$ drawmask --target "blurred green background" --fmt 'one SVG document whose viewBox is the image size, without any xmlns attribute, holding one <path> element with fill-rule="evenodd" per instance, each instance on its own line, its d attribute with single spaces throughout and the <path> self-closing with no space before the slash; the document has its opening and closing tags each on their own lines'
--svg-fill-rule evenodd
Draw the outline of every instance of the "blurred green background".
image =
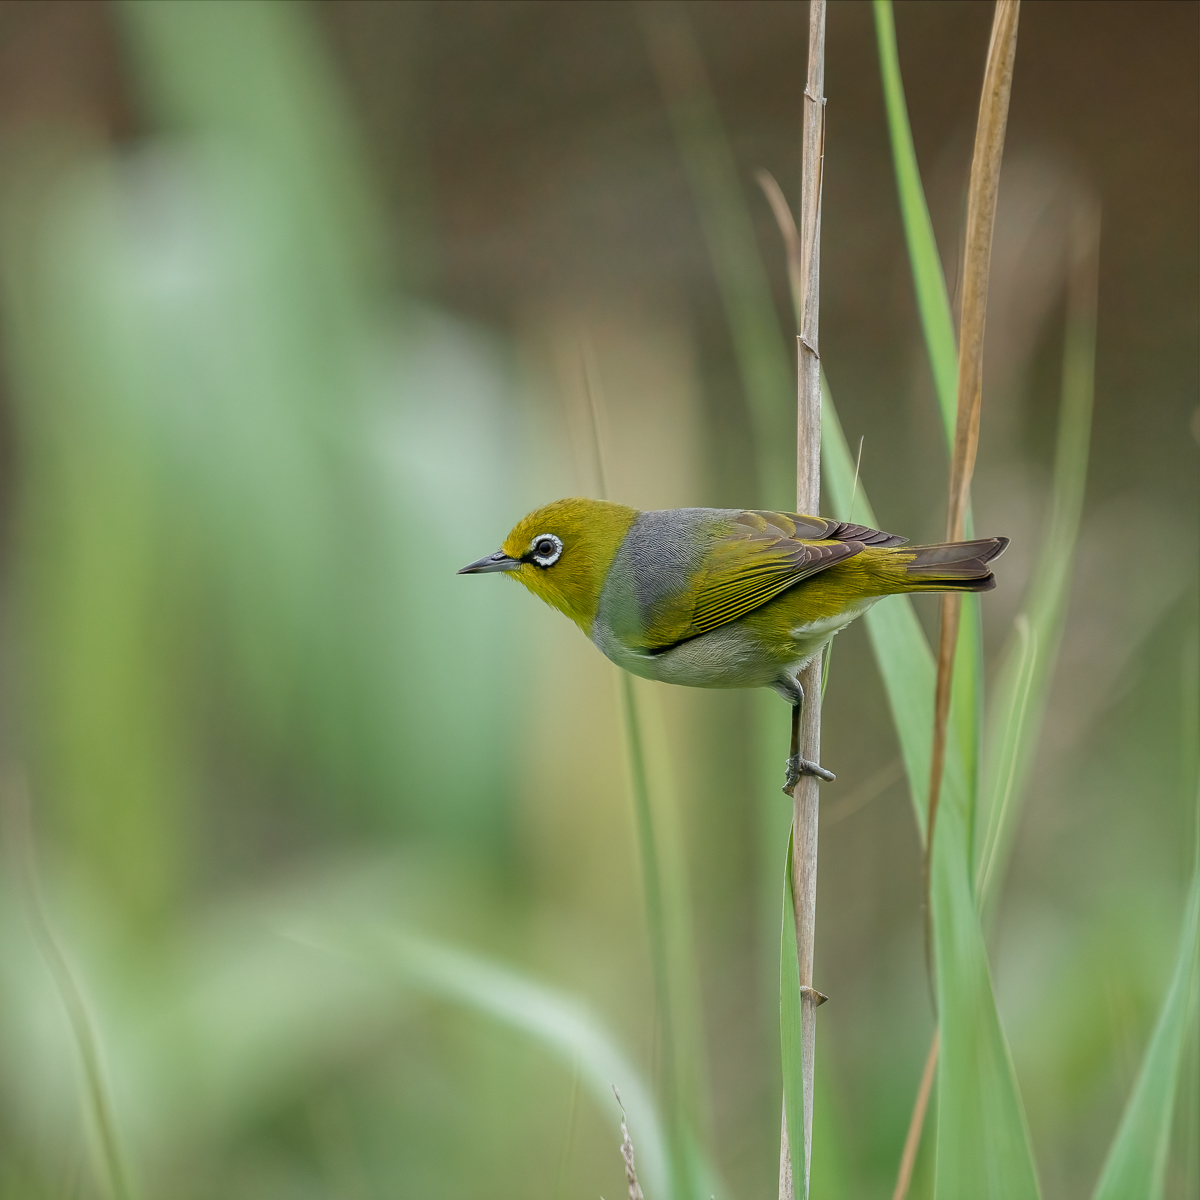
<svg viewBox="0 0 1200 1200">
<path fill-rule="evenodd" d="M 0 207 L 4 856 L 0 911 L 0 1197 L 104 1196 L 105 1158 L 71 1023 L 37 937 L 35 888 L 19 865 L 35 853 L 45 908 L 89 1012 L 131 1194 L 188 1198 L 567 1197 L 623 1194 L 615 1081 L 648 1173 L 656 1171 L 646 1099 L 663 1070 L 614 670 L 569 624 L 505 582 L 454 577 L 540 502 L 598 489 L 583 363 L 593 362 L 610 496 L 638 506 L 788 504 L 765 494 L 725 312 L 637 8 L 629 3 L 112 3 L 11 1 L 0 6 Z M 994 655 L 1017 612 L 1045 525 L 1059 392 L 1068 222 L 1094 196 L 1102 210 L 1096 395 L 1089 483 L 1066 634 L 1026 808 L 992 936 L 992 969 L 1047 1197 L 1089 1196 L 1167 983 L 1192 856 L 1197 761 L 1198 9 L 1190 3 L 1038 3 L 1023 10 L 994 250 L 975 527 L 1013 538 L 983 612 L 986 649 Z M 774 1195 L 778 1156 L 777 916 L 788 807 L 759 746 L 786 738 L 787 710 L 746 695 L 637 685 L 671 874 L 686 890 L 696 949 L 691 1077 L 721 1196 Z M 821 830 L 816 984 L 834 1000 L 821 1011 L 817 1153 L 822 1196 L 889 1197 L 932 1024 L 922 950 L 920 855 L 889 716 L 863 629 L 838 639 L 825 706 L 823 760 L 837 771 Z M 900 226 L 869 5 L 841 0 L 829 8 L 822 293 L 822 359 L 882 526 L 933 541 L 945 525 L 946 456 Z M 752 174 L 766 166 L 796 198 L 806 5 L 724 1 L 686 4 L 769 270 L 782 340 L 791 325 L 781 242 Z M 991 5 L 905 2 L 895 16 L 916 150 L 951 289 Z M 1197 1195 L 1200 1085 L 1193 1031 L 1178 1108 L 1167 1194 Z M 912 1195 L 931 1186 L 924 1154 Z"/>
</svg>

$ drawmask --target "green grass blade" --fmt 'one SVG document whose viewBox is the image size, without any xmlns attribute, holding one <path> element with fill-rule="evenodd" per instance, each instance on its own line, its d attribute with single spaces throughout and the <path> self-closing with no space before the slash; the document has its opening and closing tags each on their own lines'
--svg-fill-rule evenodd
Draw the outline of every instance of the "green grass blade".
<svg viewBox="0 0 1200 1200">
<path fill-rule="evenodd" d="M 936 683 L 935 659 L 908 596 L 893 596 L 878 602 L 864 617 L 875 658 L 881 674 L 904 761 L 916 823 L 924 842 L 931 753 L 933 703 Z M 846 511 L 854 486 L 854 462 L 826 381 L 823 381 L 822 435 L 824 480 L 835 510 Z M 957 737 L 949 742 L 944 787 L 949 795 L 962 795 L 966 786 L 962 745 Z M 878 524 L 861 478 L 854 501 L 856 518 L 869 525 Z M 964 645 L 975 646 L 974 638 L 967 642 L 969 623 L 965 618 L 959 646 L 966 662 L 971 663 L 974 652 L 964 652 Z M 956 720 L 965 711 L 973 719 L 970 709 L 955 708 Z"/>
<path fill-rule="evenodd" d="M 804 1159 L 802 1016 L 799 981 L 794 903 L 791 886 L 793 858 L 793 837 L 789 836 L 785 865 L 780 946 L 780 975 L 779 979 L 781 1058 L 786 1126 L 793 1184 L 808 1179 Z M 802 1194 L 807 1198 L 807 1186 Z"/>
<path fill-rule="evenodd" d="M 949 298 L 919 172 L 902 83 L 891 0 L 874 0 L 874 14 L 887 118 L 904 229 L 913 275 L 914 287 L 947 440 L 952 446 L 957 414 L 957 347 Z"/>
<path fill-rule="evenodd" d="M 1162 1200 L 1164 1181 L 1180 1063 L 1184 1054 L 1187 1031 L 1194 1025 L 1194 1015 L 1189 1019 L 1195 980 L 1200 968 L 1200 843 L 1170 986 L 1153 1032 L 1138 1078 L 1110 1149 L 1093 1200 Z"/>
<path fill-rule="evenodd" d="M 877 665 L 883 680 L 906 769 L 917 826 L 924 842 L 931 750 L 933 700 L 936 679 L 934 658 L 910 600 L 900 595 L 880 601 L 864 616 Z M 826 381 L 823 381 L 822 448 L 823 480 L 836 510 L 847 511 L 852 493 L 859 522 L 873 526 L 878 523 L 861 478 L 854 494 L 854 461 Z"/>
<path fill-rule="evenodd" d="M 963 803 L 948 791 L 943 798 L 934 839 L 931 888 L 938 1005 L 942 1047 L 939 1059 L 937 1145 L 935 1200 L 1037 1200 L 1039 1191 L 1025 1117 L 1008 1048 L 998 1018 L 988 968 L 986 949 L 968 869 L 968 831 Z"/>
<path fill-rule="evenodd" d="M 22 780 L 11 777 L 3 781 L 0 804 L 6 841 L 15 849 L 17 881 L 33 941 L 59 995 L 77 1045 L 82 1071 L 84 1107 L 91 1119 L 103 1169 L 97 1169 L 98 1181 L 103 1179 L 112 1200 L 131 1200 L 134 1194 L 117 1127 L 110 1090 L 102 1064 L 99 1040 L 87 1003 L 48 914 L 40 882 L 30 819 L 28 797 Z"/>
<path fill-rule="evenodd" d="M 1001 833 L 1011 829 L 1015 795 L 1019 793 L 1018 769 L 1030 752 L 1030 744 L 1037 732 L 1032 726 L 1041 723 L 1030 716 L 1035 679 L 1041 681 L 1043 690 L 1036 700 L 1038 709 L 1044 706 L 1047 671 L 1038 669 L 1042 659 L 1037 630 L 1023 612 L 1016 618 L 1014 639 L 1001 669 L 990 714 L 991 721 L 985 754 L 989 762 L 984 785 L 984 819 L 977 830 L 982 837 L 982 848 L 977 857 L 976 890 L 981 908 L 986 908 L 988 899 L 995 894 L 994 880 L 998 877 L 997 860 Z"/>
<path fill-rule="evenodd" d="M 790 392 L 790 362 L 778 325 L 743 192 L 687 27 L 673 17 L 648 29 L 667 91 L 678 145 L 687 170 L 732 330 L 743 382 L 758 418 L 760 459 L 766 435 L 776 420 L 767 413 L 773 404 L 783 411 Z M 928 794 L 932 707 L 935 681 L 933 656 L 908 598 L 896 597 L 877 604 L 865 618 L 891 706 L 908 775 L 917 824 L 924 839 L 925 807 Z M 823 480 L 835 508 L 847 511 L 853 494 L 856 517 L 867 524 L 878 524 L 861 479 L 856 492 L 854 462 L 827 388 L 823 386 Z M 957 368 L 949 308 L 930 226 L 924 256 L 935 265 L 944 308 L 943 332 L 949 330 L 949 355 L 939 340 L 941 360 L 952 362 L 950 397 L 954 400 Z M 947 788 L 966 784 L 961 749 L 948 755 Z M 955 729 L 978 729 L 976 712 L 957 709 Z M 961 645 L 976 645 L 979 632 L 965 616 Z M 979 685 L 958 688 L 955 694 L 976 695 Z M 919 201 L 926 226 L 929 219 L 922 194 Z M 967 742 L 968 761 L 974 760 L 973 743 Z M 953 434 L 953 408 L 947 429 Z"/>
<path fill-rule="evenodd" d="M 619 1116 L 611 1088 L 617 1085 L 628 1116 L 640 1174 L 650 1200 L 674 1196 L 668 1130 L 650 1089 L 609 1032 L 583 1005 L 569 996 L 470 951 L 408 931 L 367 929 L 359 922 L 353 930 L 339 931 L 316 929 L 293 934 L 295 940 L 334 955 L 398 972 L 406 981 L 429 994 L 470 1008 L 530 1037 L 557 1058 L 569 1073 L 578 1068 L 580 1080 L 602 1112 Z"/>
<path fill-rule="evenodd" d="M 957 415 L 958 352 L 948 292 L 918 168 L 900 70 L 891 0 L 875 0 L 874 12 L 882 81 L 900 206 L 917 303 L 948 447 L 953 448 Z M 976 599 L 964 597 L 955 662 L 950 720 L 951 741 L 957 741 L 963 764 L 963 778 L 971 802 L 967 815 L 969 829 L 974 829 L 983 706 L 980 608 Z M 973 518 L 968 508 L 965 523 L 965 537 L 973 537 Z"/>
<path fill-rule="evenodd" d="M 934 862 L 936 944 L 939 964 L 939 998 L 948 1036 L 941 1069 L 939 1140 L 939 1195 L 1024 1199 L 1039 1195 L 1020 1099 L 992 994 L 983 937 L 974 903 L 970 867 L 970 814 L 974 796 L 963 763 L 974 764 L 979 722 L 978 629 L 969 609 L 963 623 L 963 664 L 954 717 L 957 736 L 950 739 L 942 806 L 949 815 Z M 893 713 L 910 782 L 918 827 L 924 832 L 935 682 L 934 659 L 908 599 L 892 598 L 877 604 L 865 618 Z M 823 476 L 835 509 L 847 509 L 854 489 L 853 460 L 827 389 L 823 396 Z M 736 243 L 722 250 L 744 256 L 758 254 L 752 235 L 740 236 L 733 223 L 726 223 L 718 233 Z M 860 521 L 877 524 L 861 482 L 854 507 Z M 734 180 L 723 192 L 729 205 L 744 203 Z M 699 171 L 691 172 L 694 190 L 708 185 Z M 786 1019 L 787 994 L 781 990 L 781 1019 Z M 780 981 L 787 985 L 788 967 L 784 962 Z M 785 1072 L 790 1058 L 784 1046 Z M 743 377 L 749 376 L 743 356 Z"/>
<path fill-rule="evenodd" d="M 1016 820 L 1027 785 L 1058 656 L 1085 493 L 1093 408 L 1096 331 L 1098 221 L 1094 213 L 1082 209 L 1076 219 L 1063 360 L 1062 385 L 1050 522 L 1031 581 L 1024 612 L 1004 656 L 992 698 L 984 750 L 983 784 L 980 803 L 981 819 L 976 840 L 977 892 L 986 913 L 1004 873 Z"/>
<path fill-rule="evenodd" d="M 686 890 L 678 879 L 670 897 L 650 787 L 643 724 L 639 710 L 633 676 L 621 670 L 618 675 L 648 929 L 662 1060 L 662 1090 L 669 1133 L 672 1170 L 681 1197 L 701 1196 L 692 1167 L 692 1148 L 702 1102 L 698 1094 L 703 1076 L 700 1046 L 690 1046 L 686 1065 L 683 1060 L 683 1040 L 679 1026 L 686 994 L 695 990 L 690 930 L 686 914 Z"/>
<path fill-rule="evenodd" d="M 932 850 L 930 898 L 942 1049 L 939 1058 L 937 1167 L 935 1193 L 939 1200 L 963 1197 L 1034 1198 L 1039 1194 L 1028 1131 L 1008 1048 L 998 1019 L 975 896 L 973 871 L 983 705 L 980 606 L 973 596 L 964 601 L 955 660 L 947 760 L 939 822 Z M 917 300 L 947 440 L 952 447 L 957 416 L 957 348 L 947 291 L 917 165 L 900 74 L 892 7 L 889 0 L 875 0 L 874 10 L 884 92 L 901 209 Z M 928 683 L 925 713 L 932 710 L 934 680 Z M 974 525 L 967 513 L 967 537 Z"/>
<path fill-rule="evenodd" d="M 666 103 L 678 150 L 721 296 L 752 429 L 759 502 L 790 510 L 795 501 L 795 345 L 785 338 L 758 245 L 742 179 L 727 140 L 685 9 L 675 5 L 638 5 L 637 9 Z M 786 724 L 776 698 L 764 692 L 752 697 L 756 775 L 751 783 L 758 801 L 756 817 L 763 861 L 773 861 L 790 827 L 790 810 L 780 803 L 777 783 L 785 755 Z M 778 912 L 774 878 L 763 873 L 756 905 L 762 995 L 766 1001 L 773 995 Z M 776 1016 L 766 1004 L 760 1015 L 766 1029 Z"/>
</svg>

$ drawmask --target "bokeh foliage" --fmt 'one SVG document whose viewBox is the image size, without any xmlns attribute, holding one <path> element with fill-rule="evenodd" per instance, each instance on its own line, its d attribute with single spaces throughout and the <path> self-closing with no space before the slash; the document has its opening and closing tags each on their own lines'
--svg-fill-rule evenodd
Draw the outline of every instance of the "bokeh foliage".
<svg viewBox="0 0 1200 1200">
<path fill-rule="evenodd" d="M 29 927 L 30 886 L 12 864 L 34 849 L 50 926 L 80 987 L 133 1195 L 241 1197 L 621 1194 L 613 1081 L 621 1088 L 649 1200 L 665 1194 L 674 1128 L 657 1110 L 666 1087 L 661 1005 L 677 1016 L 698 1194 L 749 1195 L 771 1189 L 778 1145 L 779 1054 L 775 988 L 786 806 L 774 796 L 787 718 L 774 700 L 633 686 L 645 739 L 644 777 L 675 911 L 671 974 L 666 998 L 654 981 L 616 694 L 607 663 L 514 588 L 452 572 L 495 545 L 516 515 L 553 495 L 595 490 L 579 360 L 592 344 L 605 394 L 603 431 L 613 495 L 643 505 L 758 502 L 787 482 L 790 371 L 782 255 L 750 173 L 772 149 L 744 133 L 717 36 L 727 6 L 688 6 L 698 31 L 692 68 L 628 9 L 345 5 L 130 3 L 108 9 L 135 130 L 115 145 L 85 120 L 22 127 L 5 141 L 0 241 L 11 475 L 5 555 L 5 728 L 10 767 L 24 767 L 34 832 L 8 820 L 0 933 L 0 1196 L 106 1195 L 113 1189 L 62 994 Z M 1066 298 L 1064 261 L 1041 290 L 1010 293 L 1043 316 L 1015 351 L 997 315 L 996 430 L 985 430 L 975 524 L 1015 536 L 998 591 L 984 602 L 982 653 L 997 679 L 986 737 L 968 873 L 978 891 L 996 860 L 981 932 L 1046 1194 L 1088 1195 L 1119 1124 L 1104 1200 L 1146 1156 L 1171 1196 L 1195 1190 L 1196 1046 L 1176 957 L 1195 801 L 1195 523 L 1134 472 L 1120 508 L 1083 486 L 1078 446 L 1086 435 L 1088 327 Z M 897 788 L 855 805 L 854 793 L 901 757 L 919 798 L 925 706 L 902 698 L 933 680 L 916 642 L 930 613 L 895 603 L 839 641 L 828 692 L 825 751 L 851 804 L 823 828 L 818 975 L 835 1002 L 822 1009 L 813 1195 L 888 1196 L 930 1026 L 920 943 L 918 834 Z M 598 243 L 594 175 L 542 211 L 545 244 L 455 241 L 466 201 L 418 130 L 520 120 L 523 89 L 550 89 L 553 75 L 502 69 L 515 27 L 582 71 L 594 46 L 642 73 L 614 78 L 654 116 L 615 126 L 631 146 L 656 121 L 656 158 L 629 153 L 631 179 L 677 173 L 655 237 L 613 302 L 611 280 L 566 291 L 540 257 L 565 259 L 555 221 Z M 914 366 L 886 358 L 873 294 L 847 322 L 844 226 L 871 207 L 900 264 L 877 291 L 912 294 L 891 178 L 849 195 L 837 146 L 855 145 L 833 42 L 825 357 L 844 432 L 826 415 L 829 506 L 845 517 L 853 448 L 868 434 L 853 516 L 932 540 L 941 521 L 943 377 L 927 299 L 904 310 Z M 1022 176 L 1019 120 L 1000 205 L 1029 194 L 1061 245 L 1085 188 L 1042 157 Z M 916 279 L 953 281 L 954 225 L 925 169 L 932 214 Z M 1171 1153 L 1159 1156 L 1162 1120 L 1120 1114 L 1131 1092 L 1159 1098 L 1184 1046 Z M 1111 488 L 1114 415 L 1098 391 L 1095 479 Z M 1104 564 L 1136 530 L 1149 566 L 1119 588 Z M 648 288 L 646 274 L 671 275 L 674 238 L 697 243 L 681 290 Z M 869 11 L 844 8 L 866 49 L 857 90 L 878 88 Z M 476 293 L 500 277 L 529 290 L 498 317 Z M 897 135 L 896 74 L 870 121 Z M 927 1134 L 912 1195 L 933 1195 L 933 1142 Z M 1032 218 L 998 250 L 1016 262 L 1040 226 Z M 399 166 L 368 139 L 383 127 L 411 154 Z M 521 148 L 491 126 L 496 160 L 519 161 Z M 870 644 L 894 651 L 881 689 Z M 504 177 L 479 149 L 456 162 Z M 661 210 L 624 208 L 627 223 L 651 225 Z M 710 95 L 693 63 L 715 57 Z M 1078 532 L 1075 583 L 1062 571 Z M 397 216 L 404 188 L 425 199 Z"/>
</svg>

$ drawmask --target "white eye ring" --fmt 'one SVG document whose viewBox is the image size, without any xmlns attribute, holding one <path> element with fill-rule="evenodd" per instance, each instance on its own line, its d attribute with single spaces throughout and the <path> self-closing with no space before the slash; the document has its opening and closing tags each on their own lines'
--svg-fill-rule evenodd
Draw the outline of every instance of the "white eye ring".
<svg viewBox="0 0 1200 1200">
<path fill-rule="evenodd" d="M 529 552 L 534 563 L 543 568 L 548 568 L 558 561 L 563 551 L 563 543 L 555 534 L 544 533 L 536 536 L 531 540 Z M 553 549 L 548 553 L 543 550 L 539 552 L 537 548 L 546 542 L 552 543 Z"/>
</svg>

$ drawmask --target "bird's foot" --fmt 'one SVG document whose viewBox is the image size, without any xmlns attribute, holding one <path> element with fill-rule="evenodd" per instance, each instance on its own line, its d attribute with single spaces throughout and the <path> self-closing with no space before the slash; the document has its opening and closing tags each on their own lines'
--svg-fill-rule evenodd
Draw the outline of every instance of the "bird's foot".
<svg viewBox="0 0 1200 1200">
<path fill-rule="evenodd" d="M 786 763 L 785 785 L 782 790 L 785 794 L 792 796 L 797 782 L 802 776 L 807 775 L 813 776 L 827 782 L 834 781 L 835 775 L 818 764 L 796 755 L 789 758 Z"/>
</svg>

